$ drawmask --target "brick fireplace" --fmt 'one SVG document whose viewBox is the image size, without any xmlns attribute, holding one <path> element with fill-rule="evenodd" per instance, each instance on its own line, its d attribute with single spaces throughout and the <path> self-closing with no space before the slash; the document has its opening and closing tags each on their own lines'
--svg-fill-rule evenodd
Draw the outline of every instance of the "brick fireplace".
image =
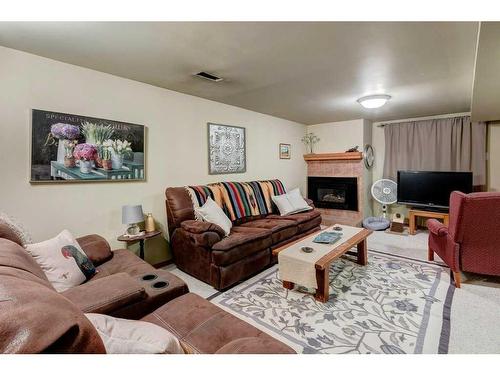
<svg viewBox="0 0 500 375">
<path fill-rule="evenodd" d="M 307 164 L 308 186 L 308 198 L 313 200 L 323 216 L 323 225 L 331 225 L 336 223 L 348 225 L 359 226 L 366 215 L 370 214 L 366 210 L 368 194 L 367 188 L 370 184 L 369 176 L 362 159 L 362 153 L 358 152 L 351 153 L 309 154 L 303 156 Z"/>
</svg>

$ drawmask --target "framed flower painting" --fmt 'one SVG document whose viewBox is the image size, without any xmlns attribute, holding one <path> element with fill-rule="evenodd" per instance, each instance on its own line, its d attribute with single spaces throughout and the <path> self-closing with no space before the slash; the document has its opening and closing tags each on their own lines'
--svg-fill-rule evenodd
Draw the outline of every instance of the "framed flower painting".
<svg viewBox="0 0 500 375">
<path fill-rule="evenodd" d="M 70 114 L 33 109 L 31 121 L 31 166 L 30 183 L 59 182 L 144 181 L 146 177 L 145 150 L 145 126 L 123 122 Z"/>
</svg>

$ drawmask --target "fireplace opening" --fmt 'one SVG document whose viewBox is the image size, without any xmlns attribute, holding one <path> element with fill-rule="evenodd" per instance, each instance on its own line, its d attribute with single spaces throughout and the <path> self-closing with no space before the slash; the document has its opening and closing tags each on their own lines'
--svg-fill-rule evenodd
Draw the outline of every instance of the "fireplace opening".
<svg viewBox="0 0 500 375">
<path fill-rule="evenodd" d="M 316 207 L 358 211 L 357 178 L 353 177 L 308 177 L 308 196 L 314 203 Z"/>
</svg>

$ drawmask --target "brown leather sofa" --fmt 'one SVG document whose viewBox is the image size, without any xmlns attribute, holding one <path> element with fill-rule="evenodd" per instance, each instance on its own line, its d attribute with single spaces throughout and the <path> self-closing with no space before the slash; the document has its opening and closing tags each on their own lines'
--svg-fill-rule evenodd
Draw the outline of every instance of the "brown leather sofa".
<svg viewBox="0 0 500 375">
<path fill-rule="evenodd" d="M 177 336 L 187 353 L 295 353 L 289 347 L 189 291 L 183 281 L 167 271 L 155 269 L 127 250 L 111 251 L 106 241 L 98 236 L 93 235 L 77 239 L 84 251 L 97 266 L 99 273 L 87 282 L 61 293 L 54 289 L 39 266 L 21 245 L 14 233 L 0 225 L 0 353 L 105 353 L 104 345 L 96 330 L 85 316 L 83 312 L 94 312 L 147 321 L 163 327 Z M 143 280 L 143 275 L 155 275 L 154 280 Z M 153 286 L 159 282 L 163 283 L 159 288 Z"/>
<path fill-rule="evenodd" d="M 308 211 L 283 217 L 276 213 L 265 216 L 247 217 L 234 222 L 230 235 L 225 237 L 222 228 L 214 224 L 195 220 L 193 204 L 190 196 L 185 187 L 168 187 L 166 191 L 166 207 L 171 248 L 174 262 L 179 269 L 211 285 L 218 290 L 223 290 L 250 276 L 259 272 L 277 261 L 272 257 L 272 250 L 287 243 L 308 235 L 320 229 L 321 219 L 319 211 L 315 209 Z M 312 201 L 306 200 L 313 208 Z"/>
</svg>

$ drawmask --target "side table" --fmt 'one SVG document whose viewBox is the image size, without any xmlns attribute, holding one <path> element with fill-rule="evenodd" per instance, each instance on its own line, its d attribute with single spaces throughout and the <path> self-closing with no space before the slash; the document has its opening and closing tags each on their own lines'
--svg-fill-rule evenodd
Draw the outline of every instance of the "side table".
<svg viewBox="0 0 500 375">
<path fill-rule="evenodd" d="M 155 237 L 161 234 L 161 231 L 154 231 L 150 232 L 146 232 L 142 235 L 138 236 L 132 236 L 122 235 L 116 238 L 119 242 L 120 241 L 128 243 L 133 243 L 139 241 L 140 247 L 140 258 L 144 260 L 144 244 L 147 239 Z"/>
<path fill-rule="evenodd" d="M 447 226 L 449 222 L 449 214 L 445 212 L 437 212 L 421 210 L 417 210 L 411 209 L 409 212 L 409 235 L 416 235 L 416 218 L 421 217 L 439 219 L 443 220 L 443 224 Z"/>
</svg>

